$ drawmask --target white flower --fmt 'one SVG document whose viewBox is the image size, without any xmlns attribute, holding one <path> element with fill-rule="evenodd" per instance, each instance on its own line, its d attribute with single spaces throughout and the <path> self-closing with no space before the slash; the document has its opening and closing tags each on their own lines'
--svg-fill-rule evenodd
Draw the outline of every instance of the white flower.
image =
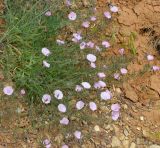
<svg viewBox="0 0 160 148">
<path fill-rule="evenodd" d="M 51 54 L 50 50 L 45 47 L 41 49 L 43 50 L 41 51 L 43 55 L 48 56 Z"/>
<path fill-rule="evenodd" d="M 6 88 L 5 86 L 3 90 L 4 94 L 11 96 L 9 95 L 12 95 L 13 91 L 14 91 L 12 87 L 13 86 L 6 86 Z"/>
<path fill-rule="evenodd" d="M 43 60 L 43 66 L 47 68 L 51 67 L 50 66 L 50 65 L 47 61 Z"/>
<path fill-rule="evenodd" d="M 44 94 L 42 98 L 42 102 L 46 104 L 49 104 L 51 101 L 51 96 L 48 94 Z"/>
<path fill-rule="evenodd" d="M 68 16 L 69 19 L 73 21 L 76 20 L 77 16 L 75 12 L 70 12 Z"/>
<path fill-rule="evenodd" d="M 82 82 L 81 85 L 86 89 L 90 89 L 91 87 L 91 85 L 87 82 Z"/>
<path fill-rule="evenodd" d="M 100 95 L 102 100 L 108 100 L 112 98 L 112 95 L 110 91 L 108 90 L 107 90 L 103 92 L 102 91 Z"/>
<path fill-rule="evenodd" d="M 92 54 L 88 54 L 87 56 L 87 60 L 94 63 L 96 60 L 96 56 Z"/>
<path fill-rule="evenodd" d="M 77 139 L 81 139 L 81 132 L 80 131 L 76 131 L 75 130 L 74 135 Z"/>
<path fill-rule="evenodd" d="M 86 45 L 86 44 L 87 43 L 83 42 L 81 44 L 80 42 L 80 47 L 81 51 L 83 49 L 85 49 Z"/>
<path fill-rule="evenodd" d="M 82 37 L 80 33 L 73 33 L 73 37 L 78 40 L 78 41 L 82 39 Z"/>
<path fill-rule="evenodd" d="M 97 110 L 97 106 L 95 102 L 90 102 L 89 104 L 89 108 L 93 111 Z"/>
<path fill-rule="evenodd" d="M 54 93 L 55 98 L 59 99 L 57 100 L 63 99 L 63 95 L 62 91 L 58 90 L 55 90 Z"/>
<path fill-rule="evenodd" d="M 58 108 L 59 111 L 64 113 L 65 111 L 66 113 L 66 109 L 67 110 L 65 105 L 64 104 L 60 104 L 59 103 Z"/>
<path fill-rule="evenodd" d="M 102 72 L 100 72 L 97 74 L 99 78 L 105 78 L 107 76 Z"/>
<path fill-rule="evenodd" d="M 69 122 L 68 118 L 64 117 L 60 120 L 60 124 L 67 125 L 69 124 Z"/>
<path fill-rule="evenodd" d="M 81 110 L 84 106 L 84 102 L 82 101 L 78 101 L 76 104 L 76 106 L 77 110 Z"/>
<path fill-rule="evenodd" d="M 112 6 L 111 4 L 110 8 L 111 12 L 115 12 L 114 13 L 118 12 L 118 7 L 116 6 Z"/>
<path fill-rule="evenodd" d="M 96 64 L 92 62 L 90 64 L 91 68 L 96 68 Z"/>
<path fill-rule="evenodd" d="M 154 60 L 154 56 L 152 55 L 147 55 L 148 62 L 149 61 L 150 61 Z"/>
<path fill-rule="evenodd" d="M 128 70 L 124 68 L 121 68 L 120 70 L 122 75 L 123 75 L 127 74 Z"/>
<path fill-rule="evenodd" d="M 83 87 L 79 86 L 81 85 L 76 85 L 75 91 L 79 92 L 83 90 Z"/>
</svg>

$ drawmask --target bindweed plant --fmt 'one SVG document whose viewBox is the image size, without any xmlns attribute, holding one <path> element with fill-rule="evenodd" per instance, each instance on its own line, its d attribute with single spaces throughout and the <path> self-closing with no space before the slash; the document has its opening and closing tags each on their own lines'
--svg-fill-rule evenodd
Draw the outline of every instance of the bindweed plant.
<svg viewBox="0 0 160 148">
<path fill-rule="evenodd" d="M 64 8 L 64 4 L 60 1 L 55 1 L 50 4 L 41 0 L 37 1 L 33 0 L 29 2 L 23 0 L 19 1 L 15 1 L 7 0 L 6 3 L 7 8 L 6 9 L 5 19 L 6 21 L 6 31 L 0 39 L 1 44 L 4 46 L 3 51 L 0 62 L 4 71 L 5 79 L 11 79 L 16 85 L 16 90 L 25 89 L 29 101 L 36 102 L 41 101 L 42 95 L 46 93 L 53 94 L 54 89 L 60 89 L 65 91 L 66 93 L 72 89 L 73 91 L 75 86 L 88 76 L 88 74 L 92 75 L 94 70 L 87 69 L 87 65 L 82 63 L 85 58 L 77 46 L 73 44 L 67 43 L 62 44 L 61 40 L 57 41 L 57 37 L 62 29 L 68 24 L 67 12 L 68 10 Z M 43 55 L 42 49 L 49 49 L 50 55 L 48 56 Z M 56 6 L 54 5 L 56 2 Z"/>
</svg>

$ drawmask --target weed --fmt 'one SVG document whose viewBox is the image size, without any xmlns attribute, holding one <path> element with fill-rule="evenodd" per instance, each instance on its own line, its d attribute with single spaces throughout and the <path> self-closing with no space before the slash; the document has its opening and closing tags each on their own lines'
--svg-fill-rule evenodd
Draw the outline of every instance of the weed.
<svg viewBox="0 0 160 148">
<path fill-rule="evenodd" d="M 135 32 L 131 32 L 130 37 L 129 35 L 128 48 L 132 51 L 130 52 L 134 55 L 136 55 L 137 51 L 136 47 L 135 46 L 136 33 Z"/>
</svg>

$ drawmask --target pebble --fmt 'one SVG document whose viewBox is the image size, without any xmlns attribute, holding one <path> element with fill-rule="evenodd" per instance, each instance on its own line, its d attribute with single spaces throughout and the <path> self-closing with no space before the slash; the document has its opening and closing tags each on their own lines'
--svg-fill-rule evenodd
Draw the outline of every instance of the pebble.
<svg viewBox="0 0 160 148">
<path fill-rule="evenodd" d="M 130 148 L 136 148 L 136 145 L 133 141 L 130 146 Z"/>
<path fill-rule="evenodd" d="M 94 128 L 95 131 L 98 132 L 100 131 L 100 128 L 97 124 Z"/>
<path fill-rule="evenodd" d="M 112 144 L 111 142 L 112 147 L 121 147 L 121 141 L 115 136 L 113 136 L 112 139 Z"/>
<path fill-rule="evenodd" d="M 127 129 L 124 129 L 124 134 L 127 138 L 129 134 L 129 133 Z"/>
<path fill-rule="evenodd" d="M 142 116 L 140 116 L 140 120 L 143 121 L 144 121 L 144 117 Z"/>
</svg>

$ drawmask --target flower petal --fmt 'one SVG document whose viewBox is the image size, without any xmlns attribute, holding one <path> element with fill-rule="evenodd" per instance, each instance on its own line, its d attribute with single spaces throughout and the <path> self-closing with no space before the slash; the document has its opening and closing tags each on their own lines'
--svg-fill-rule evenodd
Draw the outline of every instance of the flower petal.
<svg viewBox="0 0 160 148">
<path fill-rule="evenodd" d="M 120 106 L 117 102 L 116 104 L 112 104 L 111 106 L 111 110 L 114 111 L 119 111 L 120 110 Z"/>
</svg>

